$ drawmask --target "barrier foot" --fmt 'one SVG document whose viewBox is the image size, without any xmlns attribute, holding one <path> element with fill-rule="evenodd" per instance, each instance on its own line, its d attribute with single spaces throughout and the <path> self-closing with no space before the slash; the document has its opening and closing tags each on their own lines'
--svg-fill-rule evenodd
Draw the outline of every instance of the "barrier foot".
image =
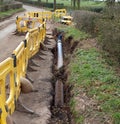
<svg viewBox="0 0 120 124">
<path fill-rule="evenodd" d="M 41 50 L 48 51 L 48 49 L 44 43 L 41 43 L 40 46 L 41 49 L 39 50 L 43 49 Z"/>
<path fill-rule="evenodd" d="M 30 60 L 28 65 L 32 64 L 30 65 L 34 66 L 41 67 L 37 64 L 31 59 L 32 60 Z"/>
<path fill-rule="evenodd" d="M 39 53 L 41 55 L 45 55 L 49 52 L 47 51 L 41 50 Z M 47 53 L 46 54 L 46 52 L 47 52 Z"/>
<path fill-rule="evenodd" d="M 36 71 L 38 71 L 34 69 L 29 65 L 28 64 L 28 69 L 27 70 L 31 72 Z"/>
<path fill-rule="evenodd" d="M 35 83 L 33 82 L 35 81 L 30 78 L 29 77 L 26 73 L 26 77 L 29 81 L 30 80 L 31 83 Z"/>
<path fill-rule="evenodd" d="M 38 55 L 39 59 L 44 60 L 46 59 L 41 55 Z"/>
<path fill-rule="evenodd" d="M 9 114 L 6 119 L 6 123 L 9 124 L 16 124 L 13 119 Z"/>
<path fill-rule="evenodd" d="M 34 57 L 33 59 L 36 60 L 45 60 L 43 56 L 42 58 L 38 52 Z M 40 67 L 39 64 L 34 63 L 39 67 Z"/>
<path fill-rule="evenodd" d="M 30 113 L 31 114 L 35 114 L 35 112 L 27 107 L 22 103 L 22 99 L 21 101 L 19 97 L 18 101 L 18 105 L 20 105 L 25 111 L 24 112 Z M 21 110 L 22 109 L 18 110 L 19 111 L 21 111 Z M 23 112 L 24 111 L 22 111 L 22 112 Z"/>
</svg>

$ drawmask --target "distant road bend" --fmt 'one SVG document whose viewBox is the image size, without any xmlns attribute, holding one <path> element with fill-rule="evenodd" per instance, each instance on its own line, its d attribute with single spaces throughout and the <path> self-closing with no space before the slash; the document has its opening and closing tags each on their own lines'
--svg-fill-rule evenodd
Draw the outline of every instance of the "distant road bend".
<svg viewBox="0 0 120 124">
<path fill-rule="evenodd" d="M 15 22 L 16 16 L 23 16 L 24 14 L 24 12 L 19 12 L 21 13 L 18 13 L 7 19 L 1 22 L 0 23 L 0 62 L 7 58 L 7 57 L 11 55 L 12 52 L 24 38 L 24 36 L 17 36 L 13 35 L 13 33 L 16 29 L 16 25 Z M 27 12 L 32 11 L 43 11 L 44 9 L 34 7 L 26 5 L 23 5 L 23 8 L 26 9 Z"/>
</svg>

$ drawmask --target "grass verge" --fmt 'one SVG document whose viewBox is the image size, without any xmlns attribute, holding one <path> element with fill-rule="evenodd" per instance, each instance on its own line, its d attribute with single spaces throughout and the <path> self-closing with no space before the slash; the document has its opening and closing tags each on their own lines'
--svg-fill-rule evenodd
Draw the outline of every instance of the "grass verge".
<svg viewBox="0 0 120 124">
<path fill-rule="evenodd" d="M 57 29 L 64 31 L 66 35 L 64 36 L 66 37 L 70 36 L 74 37 L 74 40 L 79 40 L 77 41 L 81 40 L 86 39 L 90 37 L 90 35 L 84 32 L 79 30 L 72 26 L 66 26 L 64 25 L 60 28 Z"/>
<path fill-rule="evenodd" d="M 2 12 L 0 12 L 0 19 L 11 16 L 12 15 L 18 12 L 24 11 L 24 9 L 22 8 L 18 9 L 12 9 L 8 11 Z"/>
<path fill-rule="evenodd" d="M 79 124 L 83 124 L 85 116 L 84 114 L 78 115 L 78 111 L 75 111 L 76 102 L 74 98 L 78 96 L 79 95 L 79 91 L 82 90 L 88 97 L 93 99 L 97 101 L 97 106 L 99 106 L 99 109 L 95 110 L 98 115 L 99 112 L 99 114 L 103 113 L 108 115 L 111 119 L 112 117 L 112 122 L 115 124 L 119 124 L 120 120 L 120 77 L 116 76 L 114 69 L 106 64 L 106 60 L 103 58 L 102 57 L 101 53 L 94 48 L 87 49 L 81 49 L 79 48 L 75 51 L 74 56 L 69 66 L 69 67 L 71 73 L 69 77 L 69 82 L 74 85 L 73 91 L 74 96 L 71 102 L 71 106 L 73 109 L 74 113 L 76 117 L 76 123 Z"/>
</svg>

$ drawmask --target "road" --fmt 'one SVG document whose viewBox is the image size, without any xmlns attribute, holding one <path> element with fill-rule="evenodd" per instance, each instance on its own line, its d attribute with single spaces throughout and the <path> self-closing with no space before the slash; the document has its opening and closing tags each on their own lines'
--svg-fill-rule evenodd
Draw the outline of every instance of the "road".
<svg viewBox="0 0 120 124">
<path fill-rule="evenodd" d="M 23 39 L 24 41 L 24 36 L 20 36 L 22 37 L 14 35 L 13 36 L 13 32 L 16 30 L 16 26 L 15 22 L 16 16 L 20 16 L 24 15 L 25 12 L 22 12 L 18 13 L 14 15 L 8 19 L 4 20 L 6 21 L 0 22 L 0 62 L 1 62 L 8 57 L 12 55 L 11 54 L 13 51 L 19 44 Z M 30 6 L 26 5 L 23 5 L 23 8 L 26 9 L 26 12 L 31 11 L 43 11 L 43 9 Z"/>
</svg>

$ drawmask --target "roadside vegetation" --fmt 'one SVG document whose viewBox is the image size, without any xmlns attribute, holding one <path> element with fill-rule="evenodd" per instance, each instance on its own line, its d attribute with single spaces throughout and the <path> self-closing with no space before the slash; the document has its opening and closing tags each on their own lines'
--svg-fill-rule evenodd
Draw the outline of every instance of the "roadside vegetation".
<svg viewBox="0 0 120 124">
<path fill-rule="evenodd" d="M 16 13 L 24 10 L 22 7 L 22 3 L 21 2 L 11 1 L 8 2 L 0 1 L 0 20 L 2 20 L 6 18 L 11 16 L 12 15 Z"/>
<path fill-rule="evenodd" d="M 18 9 L 12 9 L 4 12 L 0 12 L 0 19 L 2 19 L 8 17 L 9 17 L 14 14 L 18 12 L 24 11 L 24 9 L 22 8 Z"/>
<path fill-rule="evenodd" d="M 96 48 L 92 48 L 86 49 L 77 48 L 77 49 L 74 54 L 75 58 L 74 56 L 69 66 L 70 70 L 70 74 L 68 82 L 74 86 L 73 91 L 73 98 L 70 103 L 72 107 L 72 109 L 75 115 L 75 121 L 80 123 L 77 124 L 83 124 L 83 121 L 85 124 L 86 113 L 87 111 L 87 114 L 93 113 L 93 111 L 96 112 L 96 116 L 103 116 L 107 115 L 110 121 L 110 123 L 117 124 L 119 124 L 120 120 L 120 115 L 119 111 L 120 105 L 120 101 L 119 97 L 120 91 L 120 80 L 119 76 L 117 76 L 113 68 L 107 64 L 106 60 L 103 58 L 101 53 Z M 84 93 L 86 95 L 81 97 L 83 97 L 87 96 L 89 99 L 93 99 L 95 102 L 95 106 L 88 109 L 90 110 L 85 110 L 80 113 L 80 108 L 75 109 L 78 103 L 78 102 L 74 100 L 79 96 L 80 93 Z M 102 120 L 99 119 L 100 122 L 101 120 L 101 124 L 103 123 Z M 104 120 L 107 124 L 107 121 L 103 119 L 103 122 Z M 83 103 L 86 104 L 85 108 L 87 105 L 87 103 Z M 77 116 L 80 115 L 81 115 L 81 117 Z"/>
<path fill-rule="evenodd" d="M 120 110 L 119 112 L 120 104 L 120 78 L 116 71 L 116 66 L 118 69 L 119 65 L 119 62 L 115 61 L 117 60 L 110 57 L 108 57 L 110 53 L 101 49 L 101 45 L 94 38 L 95 42 L 91 41 L 91 36 L 93 32 L 85 33 L 85 31 L 82 31 L 72 26 L 63 26 L 65 27 L 60 27 L 59 30 L 61 30 L 65 32 L 65 38 L 72 36 L 74 39 L 74 41 L 78 41 L 79 43 L 76 49 L 71 58 L 71 60 L 69 66 L 68 66 L 70 74 L 67 83 L 68 83 L 74 87 L 71 91 L 71 93 L 72 97 L 70 101 L 71 111 L 73 112 L 74 122 L 77 124 L 83 124 L 87 122 L 87 121 L 93 124 L 97 123 L 98 124 L 102 124 L 106 123 L 111 124 L 119 124 L 120 120 Z M 92 122 L 90 122 L 90 119 L 92 119 Z"/>
<path fill-rule="evenodd" d="M 96 2 L 87 0 L 85 1 L 81 1 L 80 6 L 104 6 L 105 5 L 104 2 Z M 57 0 L 56 2 L 59 4 L 63 3 L 65 5 L 63 6 L 67 6 L 70 7 L 71 5 L 71 1 L 67 0 Z M 41 0 L 41 2 L 52 3 L 54 3 L 54 0 L 48 0 L 48 2 L 45 1 L 47 0 Z M 31 0 L 34 1 L 39 1 L 37 0 Z"/>
<path fill-rule="evenodd" d="M 69 11 L 75 10 L 78 9 L 78 10 L 80 9 L 84 9 L 88 10 L 95 11 L 99 12 L 102 11 L 105 5 L 105 2 L 101 2 L 97 1 L 98 2 L 86 0 L 81 1 L 79 0 L 23 0 L 22 2 L 34 5 L 43 7 L 47 8 L 51 8 L 51 10 L 53 10 L 61 8 L 65 8 Z"/>
<path fill-rule="evenodd" d="M 77 41 L 89 38 L 91 37 L 91 35 L 79 30 L 73 26 L 65 26 L 61 28 L 57 28 L 60 30 L 64 31 L 65 35 L 65 39 L 66 38 L 70 36 L 72 36 L 73 37 L 75 41 Z"/>
<path fill-rule="evenodd" d="M 120 6 L 119 4 L 115 4 L 114 6 L 105 7 L 103 12 L 99 14 L 94 12 L 88 11 L 83 10 L 83 11 L 80 10 L 74 11 L 73 15 L 75 23 L 76 23 L 76 28 L 77 28 L 82 31 L 84 31 L 91 34 L 93 37 L 97 37 L 97 38 L 102 49 L 107 51 L 111 57 L 114 57 L 120 64 L 120 40 L 119 42 L 120 36 L 119 34 L 120 30 L 119 20 L 120 16 Z"/>
<path fill-rule="evenodd" d="M 71 61 L 68 68 L 70 73 L 68 83 L 73 86 L 71 93 L 72 97 L 70 103 L 71 109 L 73 113 L 75 120 L 74 120 L 76 124 L 83 124 L 87 123 L 94 124 L 102 124 L 106 123 L 111 124 L 120 124 L 120 109 L 119 111 L 120 105 L 120 76 L 119 72 L 120 66 L 120 40 L 119 42 L 120 36 L 119 34 L 120 30 L 119 20 L 120 16 L 120 4 L 115 4 L 110 3 L 99 13 L 83 10 L 77 10 L 73 12 L 74 22 L 76 23 L 75 28 L 71 27 L 65 27 L 60 29 L 66 32 L 66 36 L 73 36 L 75 40 L 79 39 L 79 43 L 76 49 L 71 58 Z M 96 42 L 91 43 L 90 37 L 92 37 Z M 88 47 L 90 43 L 92 46 Z"/>
</svg>

